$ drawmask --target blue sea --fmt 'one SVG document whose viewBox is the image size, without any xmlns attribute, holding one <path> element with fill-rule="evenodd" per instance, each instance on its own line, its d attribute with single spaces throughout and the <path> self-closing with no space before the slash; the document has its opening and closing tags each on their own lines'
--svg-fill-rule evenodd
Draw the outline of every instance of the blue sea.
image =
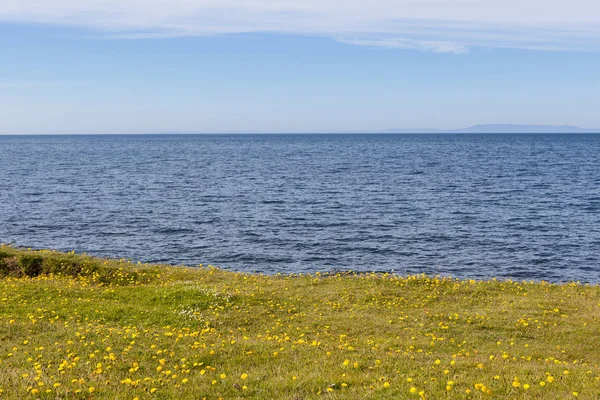
<svg viewBox="0 0 600 400">
<path fill-rule="evenodd" d="M 193 265 L 204 263 L 241 271 L 269 273 L 298 273 L 320 271 L 391 271 L 401 274 L 427 273 L 467 278 L 600 282 L 600 135 L 470 134 L 356 135 L 184 135 L 0 136 L 0 242 L 29 247 L 68 250 L 137 261 Z"/>
</svg>

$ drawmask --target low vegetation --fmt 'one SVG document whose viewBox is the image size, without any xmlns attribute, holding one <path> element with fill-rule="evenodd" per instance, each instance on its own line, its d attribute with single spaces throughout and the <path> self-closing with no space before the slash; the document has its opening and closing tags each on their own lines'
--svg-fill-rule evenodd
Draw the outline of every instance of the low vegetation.
<svg viewBox="0 0 600 400">
<path fill-rule="evenodd" d="M 422 276 L 403 277 L 384 274 L 277 275 L 269 276 L 231 272 L 207 266 L 191 268 L 143 265 L 123 260 L 105 260 L 77 254 L 27 250 L 1 246 L 0 251 L 0 397 L 8 399 L 239 399 L 483 399 L 488 398 L 597 399 L 600 392 L 600 286 L 572 284 L 555 285 L 543 282 L 474 281 Z"/>
</svg>

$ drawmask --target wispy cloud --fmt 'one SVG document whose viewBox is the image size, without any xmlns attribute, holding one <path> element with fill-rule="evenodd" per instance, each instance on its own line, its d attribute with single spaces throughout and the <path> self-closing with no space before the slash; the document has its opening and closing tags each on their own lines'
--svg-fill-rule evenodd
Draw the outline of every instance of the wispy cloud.
<svg viewBox="0 0 600 400">
<path fill-rule="evenodd" d="M 382 47 L 400 49 L 410 49 L 424 51 L 429 51 L 439 53 L 446 53 L 463 54 L 468 52 L 468 47 L 463 44 L 443 41 L 438 41 L 418 40 L 403 38 L 364 39 L 352 39 L 338 38 L 337 40 L 343 43 L 356 45 Z"/>
<path fill-rule="evenodd" d="M 595 0 L 318 0 L 44 0 L 3 0 L 0 4 L 0 21 L 39 23 L 86 27 L 113 38 L 146 39 L 164 37 L 210 35 L 232 33 L 264 32 L 322 36 L 336 38 L 350 44 L 451 53 L 464 53 L 471 47 L 503 47 L 544 50 L 569 50 L 600 51 L 600 2 Z"/>
</svg>

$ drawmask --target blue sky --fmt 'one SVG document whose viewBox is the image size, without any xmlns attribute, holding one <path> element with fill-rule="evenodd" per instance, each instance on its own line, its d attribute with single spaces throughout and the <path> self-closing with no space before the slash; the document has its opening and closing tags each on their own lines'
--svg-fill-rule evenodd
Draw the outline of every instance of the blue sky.
<svg viewBox="0 0 600 400">
<path fill-rule="evenodd" d="M 373 1 L 371 9 L 360 8 L 363 2 L 269 0 L 236 1 L 148 0 L 90 2 L 92 8 L 67 0 L 6 2 L 0 6 L 0 133 L 132 133 L 155 132 L 332 132 L 421 127 L 456 128 L 482 123 L 571 124 L 589 128 L 600 128 L 600 5 L 586 0 L 572 2 L 523 0 L 424 1 L 439 6 L 436 12 L 410 5 L 416 2 L 384 0 Z M 525 1 L 532 9 L 513 10 Z"/>
</svg>

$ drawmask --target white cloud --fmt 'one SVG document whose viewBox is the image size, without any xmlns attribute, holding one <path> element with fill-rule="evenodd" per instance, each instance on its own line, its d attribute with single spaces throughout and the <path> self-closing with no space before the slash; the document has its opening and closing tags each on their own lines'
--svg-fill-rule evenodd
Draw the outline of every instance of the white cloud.
<svg viewBox="0 0 600 400">
<path fill-rule="evenodd" d="M 347 44 L 367 46 L 371 46 L 401 49 L 410 49 L 440 53 L 448 53 L 463 54 L 468 52 L 468 47 L 463 44 L 443 41 L 436 41 L 418 40 L 403 38 L 366 39 L 349 39 L 339 38 L 336 40 Z"/>
<path fill-rule="evenodd" d="M 1 0 L 0 5 L 0 21 L 54 24 L 91 28 L 113 37 L 144 38 L 255 32 L 264 32 L 341 37 L 344 43 L 441 52 L 464 53 L 470 47 L 504 47 L 549 50 L 571 50 L 600 51 L 600 1 L 596 0 L 266 0 Z"/>
</svg>

